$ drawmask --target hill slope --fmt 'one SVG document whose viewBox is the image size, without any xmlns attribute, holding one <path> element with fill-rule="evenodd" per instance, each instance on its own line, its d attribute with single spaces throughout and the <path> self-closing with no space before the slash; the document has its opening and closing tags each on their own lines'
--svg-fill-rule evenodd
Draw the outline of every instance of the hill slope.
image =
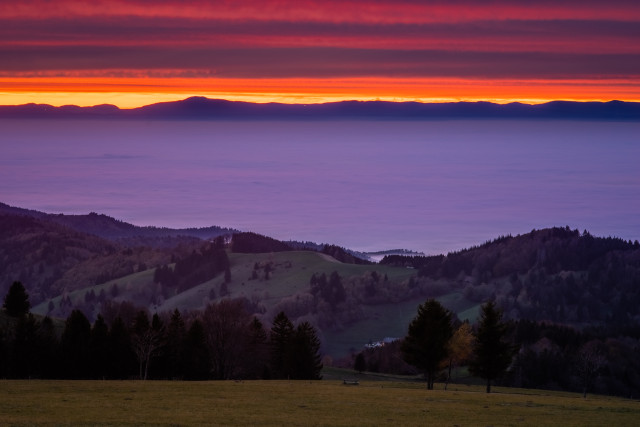
<svg viewBox="0 0 640 427">
<path fill-rule="evenodd" d="M 460 289 L 468 299 L 480 302 L 493 298 L 511 319 L 546 320 L 577 325 L 625 325 L 631 323 L 640 323 L 640 243 L 614 238 L 600 238 L 565 227 L 537 230 L 521 236 L 505 236 L 476 247 L 442 256 L 428 257 L 413 257 L 391 256 L 384 258 L 381 262 L 388 265 L 409 266 L 418 269 L 418 277 L 446 281 L 450 286 Z"/>
<path fill-rule="evenodd" d="M 292 250 L 289 244 L 249 233 L 236 234 L 238 241 L 227 242 L 224 257 L 210 257 L 212 244 L 222 250 L 226 242 L 222 238 L 210 243 L 196 238 L 172 241 L 166 248 L 146 246 L 128 247 L 115 237 L 146 229 L 129 225 L 102 215 L 60 216 L 30 211 L 28 215 L 18 208 L 19 215 L 0 214 L 0 291 L 4 294 L 14 280 L 21 280 L 29 292 L 35 312 L 65 318 L 73 308 L 81 308 L 92 319 L 108 301 L 126 301 L 154 312 L 202 310 L 209 302 L 227 298 L 242 298 L 247 308 L 268 324 L 276 313 L 282 310 L 294 321 L 308 320 L 320 329 L 327 349 L 336 356 L 389 336 L 402 336 L 419 303 L 429 298 L 438 298 L 462 319 L 476 320 L 480 304 L 494 299 L 509 319 L 541 320 L 582 328 L 590 326 L 615 331 L 640 327 L 640 244 L 615 238 L 600 238 L 565 227 L 536 230 L 521 236 L 505 236 L 475 247 L 437 257 L 388 255 L 378 264 L 357 264 L 341 262 L 331 255 L 352 263 L 351 255 L 336 247 L 325 245 L 322 252 Z M 75 230 L 56 222 L 56 218 L 74 227 L 92 230 L 105 225 L 104 235 L 113 236 L 111 240 Z M 207 262 L 222 262 L 216 268 L 208 268 Z M 150 233 L 162 233 L 166 229 L 152 229 Z M 4 211 L 17 209 L 2 205 Z"/>
<path fill-rule="evenodd" d="M 0 214 L 19 215 L 50 221 L 67 227 L 76 231 L 101 237 L 113 241 L 117 241 L 121 244 L 131 246 L 141 245 L 152 246 L 173 246 L 188 237 L 199 239 L 210 239 L 218 236 L 231 234 L 237 230 L 214 226 L 203 228 L 174 229 L 146 226 L 147 227 L 136 226 L 113 218 L 106 215 L 93 212 L 83 215 L 52 214 L 15 207 L 0 203 Z"/>
</svg>

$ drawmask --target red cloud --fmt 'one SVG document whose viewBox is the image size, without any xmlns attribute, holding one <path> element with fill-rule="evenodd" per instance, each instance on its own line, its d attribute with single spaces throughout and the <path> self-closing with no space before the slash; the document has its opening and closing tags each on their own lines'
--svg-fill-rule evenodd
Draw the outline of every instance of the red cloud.
<svg viewBox="0 0 640 427">
<path fill-rule="evenodd" d="M 533 1 L 495 0 L 490 2 L 463 0 L 445 0 L 424 2 L 408 0 L 327 0 L 311 1 L 307 0 L 253 1 L 215 1 L 203 0 L 186 2 L 182 1 L 144 0 L 130 1 L 118 0 L 89 2 L 77 0 L 61 0 L 54 3 L 47 0 L 25 0 L 17 2 L 6 2 L 0 6 L 0 15 L 8 18 L 19 17 L 43 18 L 50 17 L 115 16 L 177 17 L 210 18 L 230 20 L 268 20 L 295 21 L 405 23 L 446 22 L 463 22 L 483 20 L 540 19 L 599 19 L 633 21 L 640 19 L 640 5 L 634 0 L 616 0 L 604 2 L 597 0 L 575 0 L 567 1 L 543 0 Z"/>
<path fill-rule="evenodd" d="M 173 77 L 198 79 L 207 76 L 230 79 L 357 79 L 462 79 L 466 81 L 539 80 L 638 81 L 640 71 L 640 2 L 628 0 L 601 1 L 499 0 L 488 2 L 460 0 L 422 2 L 414 0 L 382 1 L 327 0 L 323 1 L 288 0 L 276 1 L 179 1 L 153 0 L 87 2 L 79 0 L 27 1 L 0 3 L 0 77 L 59 73 L 59 79 L 108 73 L 116 80 L 139 74 L 156 76 L 169 70 Z M 380 93 L 389 94 L 383 87 L 377 86 Z M 619 90 L 611 83 L 612 94 Z"/>
</svg>

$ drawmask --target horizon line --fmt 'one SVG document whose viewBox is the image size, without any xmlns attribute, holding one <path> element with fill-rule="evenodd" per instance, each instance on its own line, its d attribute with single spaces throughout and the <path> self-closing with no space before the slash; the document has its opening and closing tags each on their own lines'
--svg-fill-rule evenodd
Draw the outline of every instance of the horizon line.
<svg viewBox="0 0 640 427">
<path fill-rule="evenodd" d="M 33 105 L 38 106 L 48 106 L 56 108 L 70 107 L 87 108 L 106 106 L 112 106 L 122 111 L 133 110 L 159 104 L 180 102 L 196 98 L 205 99 L 211 101 L 221 101 L 263 105 L 273 104 L 297 106 L 337 104 L 347 102 L 353 102 L 370 103 L 377 102 L 395 104 L 422 104 L 426 105 L 449 104 L 477 104 L 482 103 L 498 105 L 506 105 L 517 104 L 529 106 L 541 105 L 559 102 L 582 104 L 593 103 L 605 104 L 614 102 L 634 104 L 640 102 L 640 100 L 625 100 L 616 98 L 606 99 L 574 99 L 568 98 L 546 99 L 484 99 L 472 98 L 432 99 L 428 100 L 418 99 L 403 99 L 382 97 L 374 98 L 349 98 L 314 100 L 308 100 L 304 102 L 287 102 L 273 99 L 267 100 L 248 100 L 241 97 L 209 97 L 205 95 L 188 95 L 190 96 L 164 99 L 149 103 L 144 103 L 123 107 L 113 103 L 106 102 L 94 104 L 62 103 L 64 102 L 53 103 L 45 101 L 41 102 L 33 101 L 15 104 L 0 104 L 0 107 L 17 107 Z"/>
</svg>

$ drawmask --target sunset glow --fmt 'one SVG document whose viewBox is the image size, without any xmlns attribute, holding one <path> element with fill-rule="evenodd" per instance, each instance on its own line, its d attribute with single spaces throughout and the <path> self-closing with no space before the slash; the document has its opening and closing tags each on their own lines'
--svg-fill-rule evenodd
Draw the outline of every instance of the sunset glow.
<svg viewBox="0 0 640 427">
<path fill-rule="evenodd" d="M 496 1 L 487 6 L 483 3 L 466 1 L 420 3 L 381 1 L 311 2 L 243 2 L 241 8 L 235 2 L 154 2 L 152 7 L 145 1 L 88 3 L 69 0 L 59 2 L 29 1 L 0 5 L 0 104 L 48 103 L 54 105 L 75 104 L 84 106 L 109 103 L 125 108 L 195 96 L 259 102 L 316 103 L 349 99 L 432 102 L 477 101 L 540 103 L 553 100 L 602 101 L 614 100 L 640 101 L 640 5 L 630 1 L 530 2 Z"/>
<path fill-rule="evenodd" d="M 0 79 L 4 92 L 0 93 L 5 105 L 32 103 L 44 103 L 57 106 L 70 105 L 89 106 L 99 104 L 113 104 L 123 108 L 132 108 L 157 102 L 180 100 L 192 95 L 259 103 L 272 102 L 308 104 L 358 99 L 369 100 L 434 102 L 487 101 L 498 103 L 506 103 L 516 101 L 534 104 L 557 99 L 560 92 L 562 100 L 591 101 L 615 99 L 640 100 L 640 86 L 631 81 L 624 80 L 603 82 L 595 80 L 577 81 L 573 80 L 541 81 L 434 79 L 376 79 L 372 78 L 348 79 L 252 79 L 158 78 L 50 78 L 13 79 L 5 78 Z"/>
</svg>

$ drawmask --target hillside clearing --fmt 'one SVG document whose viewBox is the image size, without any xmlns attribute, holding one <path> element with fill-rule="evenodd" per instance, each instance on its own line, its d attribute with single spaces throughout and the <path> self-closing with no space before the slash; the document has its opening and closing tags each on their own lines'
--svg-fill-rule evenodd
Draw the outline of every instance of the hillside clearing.
<svg viewBox="0 0 640 427">
<path fill-rule="evenodd" d="M 293 295 L 310 291 L 309 280 L 314 273 L 330 275 L 334 270 L 344 278 L 363 276 L 366 272 L 375 271 L 382 277 L 386 275 L 391 282 L 401 282 L 416 274 L 415 270 L 384 265 L 358 265 L 342 263 L 325 254 L 307 251 L 250 254 L 229 253 L 232 280 L 228 285 L 228 295 L 220 295 L 224 279 L 223 274 L 163 300 L 158 304 L 139 299 L 141 295 L 148 295 L 150 289 L 154 289 L 153 278 L 154 268 L 68 293 L 69 299 L 81 305 L 87 292 L 93 291 L 96 295 L 105 292 L 109 293 L 115 284 L 119 289 L 118 300 L 130 300 L 147 306 L 151 313 L 204 309 L 207 303 L 229 298 L 246 298 L 252 301 L 258 301 L 266 311 L 265 321 L 269 322 L 278 303 Z M 339 330 L 322 330 L 324 353 L 336 357 L 340 357 L 362 349 L 368 342 L 381 340 L 386 337 L 403 337 L 410 321 L 415 315 L 417 307 L 426 297 L 420 296 L 397 302 L 373 305 L 361 304 L 363 318 Z M 476 320 L 478 304 L 465 299 L 459 291 L 437 297 L 446 307 L 457 313 L 465 312 L 461 319 Z M 41 315 L 47 314 L 49 301 L 59 308 L 62 295 L 42 303 L 33 308 L 32 312 Z M 268 262 L 272 267 L 268 281 L 262 275 L 256 279 L 251 279 L 256 265 L 265 266 Z M 95 309 L 89 315 L 94 316 L 98 314 Z"/>
</svg>

